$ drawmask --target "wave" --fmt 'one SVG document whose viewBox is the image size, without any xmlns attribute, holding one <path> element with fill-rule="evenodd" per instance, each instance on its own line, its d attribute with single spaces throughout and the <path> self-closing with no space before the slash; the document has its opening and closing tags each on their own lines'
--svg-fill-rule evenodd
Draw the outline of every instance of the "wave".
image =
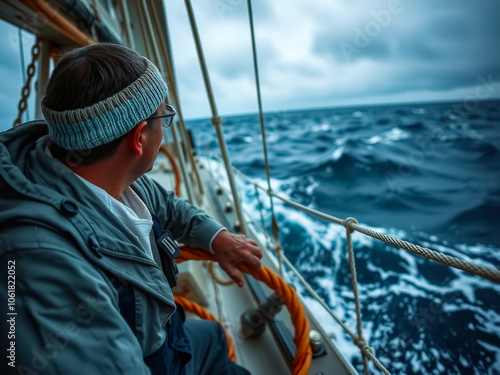
<svg viewBox="0 0 500 375">
<path fill-rule="evenodd" d="M 481 243 L 488 243 L 500 246 L 500 232 L 496 230 L 492 230 L 492 224 L 497 222 L 500 215 L 500 191 L 494 191 L 484 198 L 477 204 L 461 212 L 449 220 L 445 225 L 445 229 L 447 229 L 462 240 L 467 239 Z M 456 228 L 461 230 L 457 233 Z"/>
<path fill-rule="evenodd" d="M 406 129 L 413 131 L 419 131 L 427 129 L 423 122 L 419 121 L 415 122 L 411 122 L 406 124 L 402 124 L 400 125 Z"/>
<path fill-rule="evenodd" d="M 364 326 L 364 335 L 374 350 L 377 356 L 391 371 L 404 374 L 416 374 L 435 371 L 442 365 L 442 372 L 464 373 L 471 367 L 487 369 L 491 367 L 500 351 L 497 344 L 499 332 L 499 324 L 489 322 L 500 322 L 500 313 L 495 307 L 495 302 L 500 296 L 500 286 L 487 281 L 410 254 L 405 251 L 355 233 L 353 237 Z M 349 326 L 355 326 L 354 302 L 350 288 L 351 281 L 346 255 L 345 229 L 341 226 L 315 219 L 278 201 L 274 206 L 281 233 L 280 237 L 285 253 L 296 267 L 344 322 Z M 472 249 L 475 254 L 498 254 L 499 249 L 486 248 L 482 245 L 461 245 L 458 250 L 434 236 L 421 233 L 417 237 L 399 229 L 372 227 L 376 231 L 410 241 L 419 241 L 424 245 L 452 255 L 459 253 L 462 257 Z M 361 359 L 357 348 L 335 322 L 319 308 L 315 310 L 326 332 L 335 332 L 337 342 L 358 371 L 362 371 Z M 286 180 L 272 180 L 273 191 L 290 199 L 303 179 L 294 177 Z M 256 218 L 260 218 L 253 187 L 238 180 L 243 196 L 244 209 Z M 270 231 L 270 214 L 268 201 L 262 199 L 264 220 Z M 289 278 L 299 291 L 305 292 L 293 275 L 288 273 Z M 222 181 L 224 176 L 223 168 L 216 162 L 212 169 L 218 169 Z M 318 303 L 306 297 L 309 304 L 313 306 Z M 449 341 L 453 341 L 454 351 L 449 350 Z M 308 184 L 315 184 L 314 179 L 310 178 Z"/>
<path fill-rule="evenodd" d="M 349 108 L 266 115 L 273 192 L 340 218 L 353 217 L 374 230 L 491 267 L 500 267 L 500 232 L 494 229 L 500 213 L 500 143 L 498 102 L 485 102 L 468 118 L 452 111 L 453 103 L 411 106 L 364 107 L 358 111 Z M 353 239 L 363 316 L 363 332 L 378 357 L 394 374 L 495 373 L 500 367 L 500 285 L 436 263 L 354 232 Z M 351 327 L 356 326 L 344 228 L 301 213 L 275 200 L 275 206 L 283 247 L 288 257 L 334 311 Z M 265 186 L 264 163 L 257 116 L 234 117 L 226 130 L 231 156 L 239 168 Z M 337 343 L 359 372 L 363 372 L 359 351 L 333 320 L 318 307 L 315 311 L 327 332 L 335 332 Z M 261 224 L 254 187 L 237 179 L 245 209 Z M 212 125 L 207 122 L 197 127 L 197 136 L 205 136 L 215 149 Z M 265 225 L 270 231 L 270 200 L 260 195 Z M 219 180 L 225 184 L 225 173 L 217 162 L 212 162 L 212 170 L 220 171 Z M 305 292 L 291 274 L 287 276 L 298 290 Z M 318 305 L 306 296 L 311 306 Z"/>
</svg>

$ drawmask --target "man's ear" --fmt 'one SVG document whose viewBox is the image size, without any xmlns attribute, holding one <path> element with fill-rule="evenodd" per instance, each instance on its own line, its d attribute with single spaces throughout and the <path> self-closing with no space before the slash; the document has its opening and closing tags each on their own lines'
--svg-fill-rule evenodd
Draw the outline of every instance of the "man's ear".
<svg viewBox="0 0 500 375">
<path fill-rule="evenodd" d="M 130 148 L 134 154 L 140 157 L 144 150 L 144 145 L 145 137 L 144 132 L 147 126 L 147 121 L 142 121 L 136 125 L 132 130 L 127 133 L 127 142 Z"/>
</svg>

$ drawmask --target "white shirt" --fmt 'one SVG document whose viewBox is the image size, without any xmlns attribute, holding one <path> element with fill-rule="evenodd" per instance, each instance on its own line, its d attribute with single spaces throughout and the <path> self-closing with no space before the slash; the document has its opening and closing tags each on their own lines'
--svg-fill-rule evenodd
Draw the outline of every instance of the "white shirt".
<svg viewBox="0 0 500 375">
<path fill-rule="evenodd" d="M 150 238 L 153 223 L 151 214 L 145 204 L 135 192 L 129 186 L 120 196 L 121 202 L 115 199 L 103 189 L 93 184 L 77 174 L 76 175 L 86 184 L 110 211 L 136 236 L 146 254 L 153 260 Z"/>
<path fill-rule="evenodd" d="M 150 236 L 153 224 L 151 214 L 147 207 L 137 194 L 129 186 L 120 196 L 121 202 L 114 198 L 103 189 L 92 183 L 75 173 L 75 174 L 102 202 L 137 238 L 142 246 L 142 250 L 152 259 L 154 260 L 151 247 Z M 44 151 L 50 156 L 53 157 L 47 144 Z"/>
</svg>

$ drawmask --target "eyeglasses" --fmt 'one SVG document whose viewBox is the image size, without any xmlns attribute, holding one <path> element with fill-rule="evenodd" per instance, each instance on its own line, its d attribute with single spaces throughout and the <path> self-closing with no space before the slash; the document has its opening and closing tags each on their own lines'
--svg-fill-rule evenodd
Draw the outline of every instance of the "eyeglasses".
<svg viewBox="0 0 500 375">
<path fill-rule="evenodd" d="M 166 113 L 160 115 L 156 115 L 148 117 L 146 120 L 151 120 L 161 118 L 162 120 L 162 127 L 167 128 L 172 124 L 173 118 L 176 114 L 176 112 L 173 107 L 167 104 L 165 104 L 165 109 Z"/>
</svg>

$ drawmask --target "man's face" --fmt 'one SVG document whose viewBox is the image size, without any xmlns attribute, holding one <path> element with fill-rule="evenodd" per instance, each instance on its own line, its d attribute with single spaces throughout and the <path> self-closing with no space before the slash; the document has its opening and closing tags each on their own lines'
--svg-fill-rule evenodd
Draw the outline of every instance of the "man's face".
<svg viewBox="0 0 500 375">
<path fill-rule="evenodd" d="M 145 172 L 148 172 L 152 170 L 154 163 L 159 151 L 161 144 L 163 140 L 163 136 L 164 132 L 162 124 L 162 118 L 150 120 L 153 126 L 148 125 L 146 130 L 147 134 L 147 144 L 146 144 L 143 156 L 144 158 L 146 168 Z M 155 114 L 161 114 L 165 112 L 165 105 L 163 102 L 158 109 Z"/>
</svg>

